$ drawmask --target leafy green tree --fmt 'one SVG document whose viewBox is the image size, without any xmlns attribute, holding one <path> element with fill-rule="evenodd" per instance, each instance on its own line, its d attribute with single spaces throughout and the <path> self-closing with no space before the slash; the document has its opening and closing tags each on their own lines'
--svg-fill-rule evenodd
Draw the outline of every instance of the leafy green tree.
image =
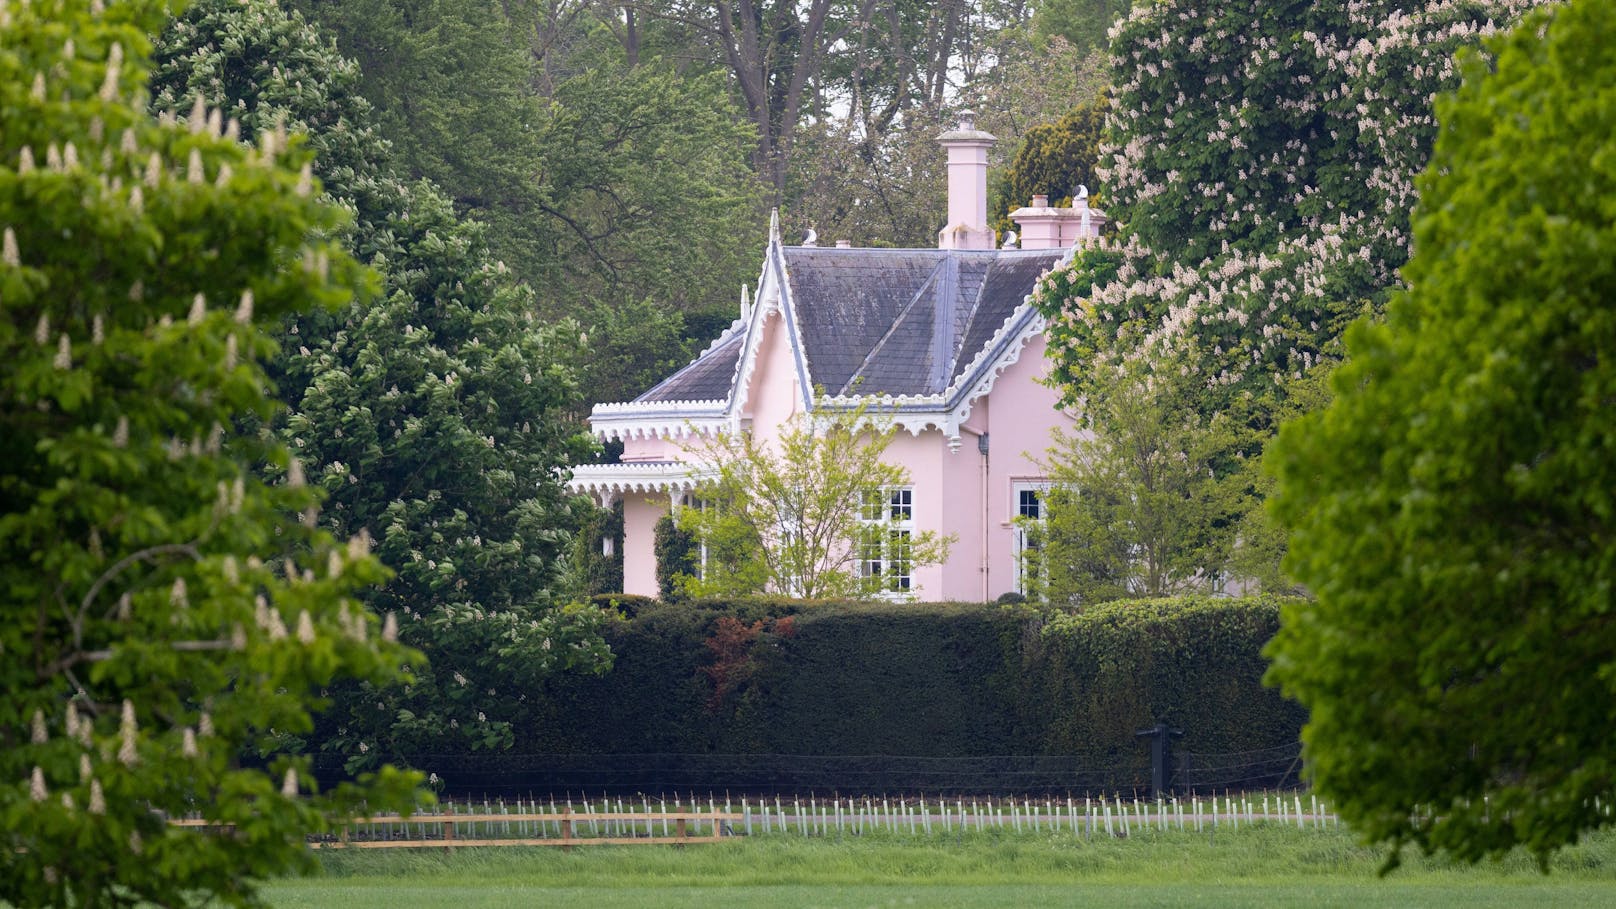
<svg viewBox="0 0 1616 909">
<path fill-rule="evenodd" d="M 543 192 L 537 146 L 545 105 L 530 89 L 533 67 L 524 36 L 491 0 L 300 0 L 292 5 L 335 37 L 343 53 L 356 61 L 361 79 L 359 93 L 376 106 L 381 132 L 396 145 L 405 177 L 431 180 L 460 205 L 461 212 L 489 223 L 503 242 L 498 255 L 512 263 L 523 262 L 521 242 L 533 234 L 522 222 L 537 219 Z"/>
<path fill-rule="evenodd" d="M 1272 456 L 1279 483 L 1275 511 L 1292 528 L 1290 568 L 1318 599 L 1287 608 L 1269 676 L 1312 710 L 1304 738 L 1313 783 L 1364 836 L 1399 849 L 1410 844 L 1473 861 L 1523 845 L 1540 859 L 1611 821 L 1616 730 L 1611 711 L 1616 629 L 1609 612 L 1616 567 L 1612 528 L 1616 505 L 1616 431 L 1609 413 L 1616 377 L 1609 353 L 1616 345 L 1616 218 L 1616 23 L 1603 3 L 1578 1 L 1536 14 L 1462 63 L 1463 85 L 1436 108 L 1442 127 L 1420 189 L 1408 291 L 1392 302 L 1384 324 L 1360 323 L 1347 335 L 1348 358 L 1336 375 L 1332 405 L 1285 428 Z"/>
<path fill-rule="evenodd" d="M 149 41 L 167 14 L 166 3 L 39 0 L 0 8 L 0 422 L 0 769 L 0 900 L 10 905 L 259 905 L 255 881 L 313 863 L 303 839 L 360 812 L 408 807 L 414 779 L 392 770 L 318 793 L 305 758 L 281 756 L 244 768 L 240 753 L 278 731 L 307 732 L 324 687 L 343 677 L 384 683 L 415 658 L 354 598 L 385 575 L 361 533 L 342 545 L 314 524 L 318 500 L 295 456 L 268 436 L 232 430 L 244 415 L 266 420 L 273 410 L 262 362 L 277 346 L 263 328 L 302 308 L 342 304 L 369 280 L 352 258 L 318 237 L 338 229 L 341 215 L 315 198 L 307 150 L 278 131 L 263 134 L 257 150 L 232 141 L 236 127 L 216 109 L 161 123 L 145 113 Z M 169 826 L 164 818 L 192 812 L 235 830 L 231 836 Z M 283 479 L 266 483 L 255 468 L 267 462 Z"/>
<path fill-rule="evenodd" d="M 311 132 L 310 144 L 331 152 L 329 192 L 359 216 L 344 240 L 382 274 L 382 294 L 330 317 L 289 322 L 279 372 L 292 411 L 277 427 L 328 496 L 321 523 L 341 535 L 369 532 L 395 577 L 365 598 L 375 612 L 399 614 L 403 639 L 427 652 L 432 662 L 407 690 L 340 689 L 338 719 L 321 744 L 350 756 L 350 770 L 371 765 L 387 755 L 504 747 L 524 715 L 512 687 L 564 669 L 602 667 L 609 656 L 597 632 L 604 616 L 596 610 L 565 607 L 550 598 L 574 519 L 563 498 L 559 470 L 584 458 L 589 445 L 566 416 L 576 394 L 563 362 L 571 357 L 566 335 L 542 332 L 533 320 L 533 294 L 490 256 L 481 225 L 456 218 L 450 202 L 429 183 L 406 183 L 396 176 L 357 88 L 360 74 L 315 27 L 271 3 L 207 0 L 172 24 L 163 41 L 157 103 L 183 107 L 199 96 L 218 97 L 241 114 L 244 131 L 260 132 L 278 122 Z"/>
<path fill-rule="evenodd" d="M 1044 42 L 1057 38 L 1063 39 L 1081 50 L 1098 49 L 1104 50 L 1108 43 L 1107 32 L 1114 22 L 1127 14 L 1133 5 L 1132 0 L 1042 0 L 1038 5 L 1032 21 L 1034 33 Z"/>
<path fill-rule="evenodd" d="M 1027 131 L 1001 182 L 995 188 L 995 228 L 1001 231 L 1015 229 L 1008 213 L 1028 204 L 1034 195 L 1047 195 L 1052 205 L 1069 205 L 1080 185 L 1096 191 L 1099 183 L 1094 169 L 1099 159 L 1101 138 L 1108 101 L 1103 91 L 1095 99 L 1068 112 L 1054 123 L 1036 126 Z M 1100 208 L 1100 200 L 1094 197 L 1093 204 Z"/>
<path fill-rule="evenodd" d="M 380 131 L 396 145 L 405 176 L 431 178 L 454 202 L 458 213 L 484 221 L 492 254 L 538 290 L 539 311 L 550 322 L 602 303 L 649 298 L 686 311 L 731 304 L 741 283 L 753 279 L 766 224 L 761 188 L 747 164 L 753 135 L 719 75 L 688 66 L 690 53 L 659 58 L 650 46 L 633 66 L 601 45 L 613 43 L 600 19 L 611 10 L 586 3 L 500 4 L 484 0 L 299 0 L 297 7 L 335 36 L 343 52 L 357 59 L 362 81 L 358 91 L 377 107 Z"/>
<path fill-rule="evenodd" d="M 1031 528 L 1040 545 L 1032 553 L 1041 564 L 1027 566 L 1030 577 L 1044 576 L 1044 595 L 1054 602 L 1088 604 L 1133 597 L 1156 597 L 1215 590 L 1224 581 L 1236 545 L 1232 528 L 1250 506 L 1247 471 L 1228 454 L 1237 447 L 1238 424 L 1226 414 L 1203 415 L 1188 383 L 1168 388 L 1136 368 L 1118 370 L 1096 382 L 1083 408 L 1088 428 L 1064 438 L 1052 453 L 1052 487 L 1047 494 L 1044 526 Z"/>
<path fill-rule="evenodd" d="M 911 532 L 894 528 L 886 506 L 888 489 L 909 484 L 908 469 L 881 460 L 897 429 L 879 428 L 862 409 L 849 414 L 820 418 L 800 418 L 782 428 L 778 440 L 760 440 L 749 434 L 723 435 L 696 446 L 691 453 L 710 475 L 695 491 L 700 506 L 678 509 L 677 526 L 700 540 L 706 551 L 702 576 L 682 578 L 680 588 L 691 596 L 736 596 L 773 591 L 809 599 L 873 595 L 895 591 L 890 574 L 862 577 L 856 568 L 873 546 L 883 564 L 913 568 L 942 562 L 954 540 L 931 531 Z"/>
</svg>

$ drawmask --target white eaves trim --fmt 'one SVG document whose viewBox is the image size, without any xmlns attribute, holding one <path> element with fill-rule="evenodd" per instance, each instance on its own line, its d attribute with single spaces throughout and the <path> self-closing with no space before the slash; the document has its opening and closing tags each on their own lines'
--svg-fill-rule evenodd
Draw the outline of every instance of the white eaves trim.
<svg viewBox="0 0 1616 909">
<path fill-rule="evenodd" d="M 604 506 L 609 506 L 618 498 L 626 494 L 647 493 L 689 492 L 714 475 L 714 471 L 704 465 L 670 461 L 575 466 L 567 486 L 573 493 L 591 495 Z"/>
</svg>

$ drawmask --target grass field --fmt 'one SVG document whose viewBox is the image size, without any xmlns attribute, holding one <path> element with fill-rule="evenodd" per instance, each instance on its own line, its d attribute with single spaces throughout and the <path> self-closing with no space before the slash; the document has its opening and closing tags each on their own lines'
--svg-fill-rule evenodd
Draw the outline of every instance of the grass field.
<svg viewBox="0 0 1616 909">
<path fill-rule="evenodd" d="M 443 906 L 461 909 L 504 907 L 766 907 L 1255 906 L 1397 906 L 1512 907 L 1616 905 L 1616 834 L 1596 837 L 1558 857 L 1546 877 L 1523 855 L 1471 868 L 1412 855 L 1387 879 L 1376 876 L 1384 853 L 1358 847 L 1348 832 L 1270 827 L 1204 834 L 1153 831 L 1127 840 L 1079 839 L 1059 834 L 973 834 L 920 838 L 879 835 L 821 839 L 762 837 L 680 848 L 650 846 L 582 848 L 570 853 L 544 848 L 324 853 L 324 877 L 273 882 L 265 890 L 274 906 L 355 909 Z"/>
</svg>

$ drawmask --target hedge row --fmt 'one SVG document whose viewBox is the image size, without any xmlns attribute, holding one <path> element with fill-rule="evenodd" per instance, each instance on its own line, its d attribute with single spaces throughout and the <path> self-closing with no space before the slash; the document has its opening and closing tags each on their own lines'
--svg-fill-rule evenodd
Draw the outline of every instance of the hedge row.
<svg viewBox="0 0 1616 909">
<path fill-rule="evenodd" d="M 1278 628 L 1279 599 L 1192 597 L 1101 605 L 1077 615 L 1050 615 L 1028 606 L 818 603 L 771 600 L 669 604 L 640 600 L 627 605 L 633 613 L 608 631 L 616 665 L 605 676 L 558 678 L 534 695 L 537 723 L 520 732 L 515 750 L 535 754 L 670 754 L 899 755 L 945 758 L 991 755 L 1088 755 L 1100 760 L 1135 760 L 1143 751 L 1134 733 L 1162 721 L 1185 730 L 1177 748 L 1200 752 L 1247 751 L 1295 743 L 1305 714 L 1262 684 L 1262 647 Z"/>
</svg>

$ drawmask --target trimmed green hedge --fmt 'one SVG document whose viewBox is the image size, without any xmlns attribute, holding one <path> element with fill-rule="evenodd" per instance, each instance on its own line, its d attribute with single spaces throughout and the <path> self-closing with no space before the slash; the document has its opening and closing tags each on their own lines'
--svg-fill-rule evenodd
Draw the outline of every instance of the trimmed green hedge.
<svg viewBox="0 0 1616 909">
<path fill-rule="evenodd" d="M 1296 741 L 1307 714 L 1300 706 L 1261 684 L 1268 664 L 1260 649 L 1278 631 L 1281 597 L 1230 598 L 1191 596 L 1166 599 L 1126 601 L 1097 605 L 1078 615 L 1057 616 L 1043 631 L 1041 653 L 1026 667 L 1024 703 L 1051 706 L 1040 744 L 1041 752 L 1136 753 L 1135 732 L 1162 721 L 1185 731 L 1179 747 L 1202 752 L 1248 751 Z"/>
<path fill-rule="evenodd" d="M 1296 742 L 1305 713 L 1262 685 L 1262 647 L 1277 629 L 1279 599 L 1189 597 L 1099 605 L 1079 615 L 1050 615 L 1025 605 L 815 603 L 769 599 L 678 604 L 644 602 L 607 632 L 616 663 L 606 676 L 560 678 L 534 693 L 539 722 L 519 734 L 516 752 L 566 754 L 728 753 L 733 754 L 970 756 L 1079 754 L 1134 759 L 1143 751 L 1134 733 L 1163 720 L 1186 731 L 1177 747 L 1200 752 L 1245 751 Z M 728 695 L 715 701 L 715 678 L 724 678 Z"/>
</svg>

